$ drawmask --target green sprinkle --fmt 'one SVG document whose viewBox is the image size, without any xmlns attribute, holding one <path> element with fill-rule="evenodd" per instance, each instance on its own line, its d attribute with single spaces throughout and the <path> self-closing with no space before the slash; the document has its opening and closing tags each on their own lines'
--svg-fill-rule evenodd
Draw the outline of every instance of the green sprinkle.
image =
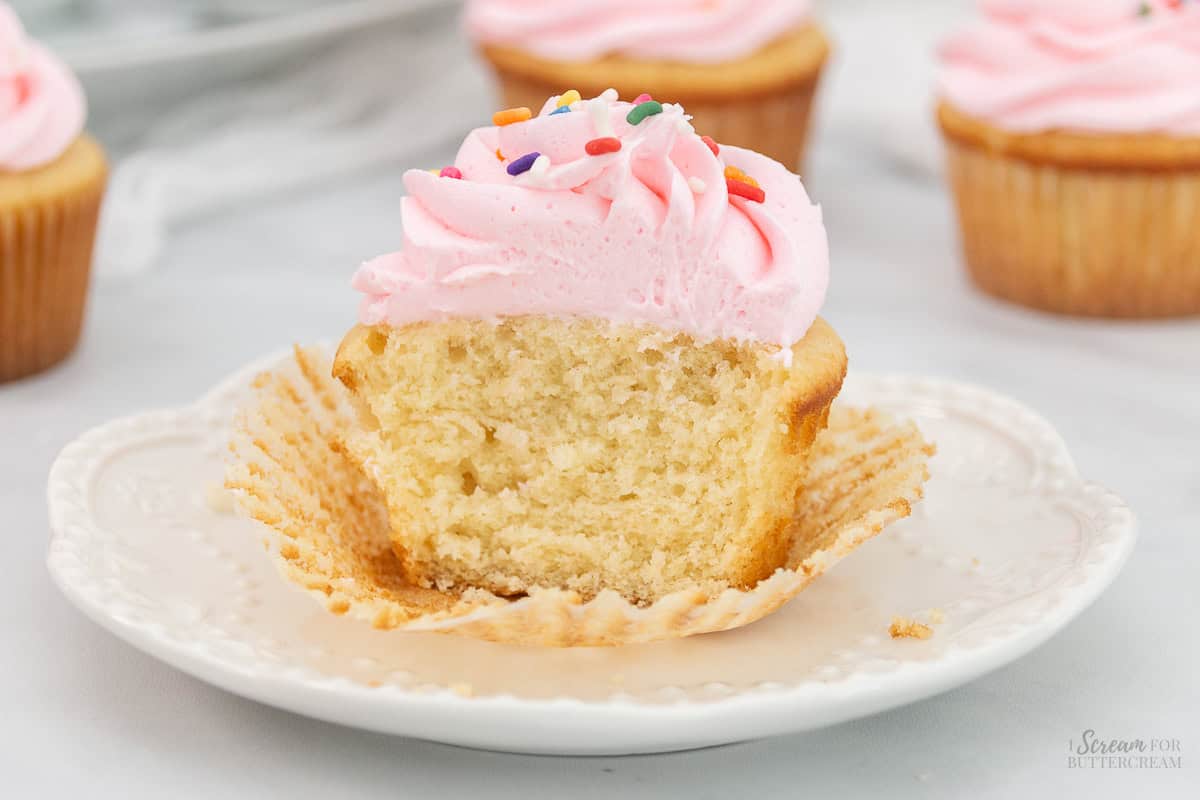
<svg viewBox="0 0 1200 800">
<path fill-rule="evenodd" d="M 628 114 L 626 119 L 628 123 L 635 126 L 639 124 L 647 117 L 659 114 L 663 111 L 663 107 L 658 101 L 650 100 L 637 105 Z"/>
<path fill-rule="evenodd" d="M 1138 15 L 1142 17 L 1149 17 L 1152 13 L 1152 8 L 1148 2 L 1142 2 L 1138 9 Z"/>
</svg>

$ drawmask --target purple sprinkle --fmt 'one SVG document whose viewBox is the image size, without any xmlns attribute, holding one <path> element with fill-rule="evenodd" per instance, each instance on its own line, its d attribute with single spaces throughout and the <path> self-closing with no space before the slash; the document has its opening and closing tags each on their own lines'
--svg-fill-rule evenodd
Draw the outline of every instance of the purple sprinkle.
<svg viewBox="0 0 1200 800">
<path fill-rule="evenodd" d="M 511 162 L 506 168 L 509 175 L 516 176 L 528 171 L 541 153 L 535 151 L 524 155 Z"/>
</svg>

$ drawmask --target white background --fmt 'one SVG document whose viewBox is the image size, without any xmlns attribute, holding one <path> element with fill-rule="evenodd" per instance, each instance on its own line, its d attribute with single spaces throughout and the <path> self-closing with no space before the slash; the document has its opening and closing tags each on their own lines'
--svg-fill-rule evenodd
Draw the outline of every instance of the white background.
<svg viewBox="0 0 1200 800">
<path fill-rule="evenodd" d="M 833 256 L 833 286 L 824 312 L 849 345 L 852 369 L 943 375 L 985 384 L 1030 405 L 1057 425 L 1084 474 L 1122 493 L 1140 516 L 1142 536 L 1134 556 L 1109 593 L 1059 636 L 1025 659 L 967 687 L 910 707 L 814 733 L 684 754 L 631 758 L 551 759 L 483 753 L 353 731 L 266 708 L 206 686 L 135 651 L 88 622 L 55 591 L 43 566 L 47 529 L 43 492 L 47 469 L 56 452 L 77 433 L 114 416 L 187 402 L 249 359 L 295 342 L 336 337 L 353 322 L 356 299 L 346 284 L 358 261 L 398 245 L 399 169 L 395 167 L 179 224 L 157 268 L 140 279 L 97 286 L 81 350 L 68 364 L 46 375 L 0 388 L 0 560 L 7 568 L 0 600 L 0 796 L 11 797 L 608 797 L 1056 797 L 1197 796 L 1200 747 L 1196 570 L 1200 557 L 1200 321 L 1116 323 L 1059 320 L 1000 304 L 972 292 L 960 270 L 951 206 L 938 182 L 899 171 L 878 146 L 880 107 L 861 91 L 880 71 L 879 39 L 848 24 L 838 29 L 842 55 L 826 88 L 825 114 L 805 181 L 825 210 Z M 1180 738 L 1185 768 L 1158 772 L 1067 769 L 1068 742 L 1089 727 L 1106 737 Z M 449 141 L 440 151 L 412 155 L 412 165 L 444 164 L 454 149 Z"/>
</svg>

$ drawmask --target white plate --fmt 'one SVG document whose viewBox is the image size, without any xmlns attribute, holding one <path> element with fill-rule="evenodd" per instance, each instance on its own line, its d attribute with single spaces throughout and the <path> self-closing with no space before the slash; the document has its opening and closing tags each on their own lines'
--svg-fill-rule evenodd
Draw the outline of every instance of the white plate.
<svg viewBox="0 0 1200 800">
<path fill-rule="evenodd" d="M 877 404 L 914 417 L 938 446 L 926 499 L 910 518 L 867 544 L 777 614 L 741 630 L 636 647 L 562 650 L 507 646 L 430 633 L 380 632 L 353 620 L 335 617 L 277 575 L 254 524 L 222 509 L 227 496 L 218 491 L 228 421 L 254 373 L 278 358 L 243 369 L 193 406 L 118 420 L 91 431 L 66 448 L 51 470 L 49 569 L 68 598 L 103 627 L 163 661 L 229 691 L 302 714 L 361 728 L 475 747 L 546 754 L 621 754 L 677 750 L 813 729 L 899 706 L 955 687 L 1028 653 L 1083 611 L 1113 579 L 1134 546 L 1135 518 L 1118 497 L 1079 478 L 1063 443 L 1047 423 L 1017 404 L 981 389 L 927 379 L 854 375 L 842 395 L 849 402 Z M 929 621 L 944 613 L 930 640 L 892 640 L 887 630 L 893 614 Z"/>
</svg>

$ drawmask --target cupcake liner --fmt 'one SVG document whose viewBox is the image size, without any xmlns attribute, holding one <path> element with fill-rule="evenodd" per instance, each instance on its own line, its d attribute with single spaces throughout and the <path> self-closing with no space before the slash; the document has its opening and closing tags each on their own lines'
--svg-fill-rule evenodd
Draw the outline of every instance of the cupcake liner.
<svg viewBox="0 0 1200 800">
<path fill-rule="evenodd" d="M 226 482 L 247 514 L 265 524 L 266 541 L 286 577 L 306 589 L 333 613 L 363 619 L 377 628 L 449 632 L 488 640 L 546 646 L 589 646 L 630 644 L 728 629 L 751 623 L 780 607 L 828 568 L 888 524 L 907 515 L 921 495 L 931 449 L 911 423 L 897 421 L 878 411 L 834 407 L 827 428 L 814 443 L 805 489 L 798 496 L 789 565 L 748 591 L 729 589 L 713 597 L 697 589 L 675 592 L 641 608 L 608 590 L 585 602 L 574 592 L 543 588 L 519 599 L 501 598 L 477 588 L 446 593 L 409 584 L 391 544 L 384 501 L 344 448 L 340 435 L 356 418 L 347 392 L 329 376 L 330 359 L 322 351 L 296 349 L 294 363 L 256 378 L 257 401 L 241 413 L 236 424 Z"/>
<path fill-rule="evenodd" d="M 1114 142 L 1080 142 L 1078 136 L 1052 134 L 1006 138 L 1001 134 L 976 134 L 943 112 L 941 119 L 947 142 L 948 176 L 955 195 L 966 263 L 973 281 L 988 294 L 1042 310 L 1073 315 L 1139 318 L 1200 314 L 1200 161 L 1192 160 L 1193 140 L 1179 141 L 1180 168 L 1168 168 L 1169 146 L 1162 136 L 1139 142 L 1127 138 L 1123 149 Z"/>
<path fill-rule="evenodd" d="M 79 339 L 86 297 L 93 244 L 106 177 L 106 167 L 101 148 L 90 137 L 82 136 L 55 162 L 38 170 L 16 174 L 0 174 L 0 383 L 43 370 L 67 357 Z"/>
<path fill-rule="evenodd" d="M 548 98 L 573 87 L 586 97 L 596 95 L 612 85 L 625 100 L 646 91 L 663 101 L 682 103 L 698 132 L 711 136 L 717 141 L 756 150 L 796 170 L 801 164 L 809 130 L 813 101 L 830 47 L 819 27 L 809 25 L 785 35 L 756 54 L 726 65 L 698 65 L 636 61 L 613 56 L 592 62 L 567 63 L 547 61 L 514 49 L 486 47 L 482 51 L 497 75 L 504 104 L 510 107 L 528 106 L 536 113 Z"/>
</svg>

